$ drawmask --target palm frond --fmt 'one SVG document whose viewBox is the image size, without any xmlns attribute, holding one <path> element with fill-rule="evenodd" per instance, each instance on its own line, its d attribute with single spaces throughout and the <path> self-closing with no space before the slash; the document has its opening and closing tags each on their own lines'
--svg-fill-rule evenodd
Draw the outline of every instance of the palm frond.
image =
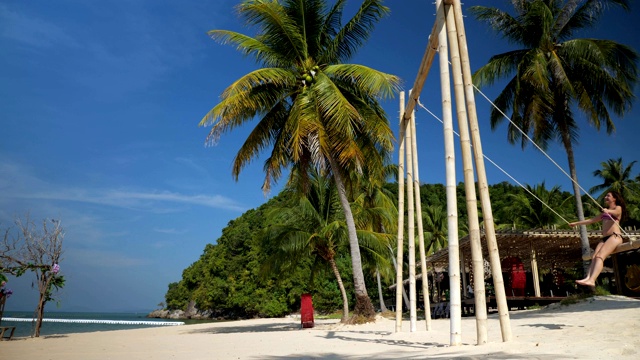
<svg viewBox="0 0 640 360">
<path fill-rule="evenodd" d="M 559 28 L 557 32 L 560 41 L 570 38 L 577 32 L 583 29 L 594 26 L 608 6 L 618 6 L 627 11 L 630 11 L 630 2 L 626 0 L 588 0 L 586 1 L 570 0 L 560 14 Z"/>
<path fill-rule="evenodd" d="M 528 54 L 528 49 L 523 50 L 516 50 L 492 56 L 487 64 L 478 69 L 473 75 L 473 81 L 476 86 L 480 87 L 493 85 L 495 81 L 515 73 L 524 56 Z"/>
<path fill-rule="evenodd" d="M 301 62 L 307 58 L 306 43 L 299 26 L 294 19 L 288 16 L 286 8 L 277 1 L 266 1 L 246 0 L 238 6 L 238 12 L 246 21 L 248 25 L 255 25 L 260 27 L 260 33 L 257 37 L 260 41 L 264 43 L 275 52 L 288 57 L 290 66 Z"/>
<path fill-rule="evenodd" d="M 381 18 L 389 13 L 389 8 L 383 5 L 383 0 L 364 0 L 357 12 L 340 30 L 333 39 L 332 43 L 326 47 L 325 51 L 317 57 L 321 63 L 339 63 L 347 61 L 354 55 L 356 50 L 362 46 L 369 37 L 374 26 Z"/>
<path fill-rule="evenodd" d="M 242 169 L 255 157 L 278 141 L 281 137 L 286 135 L 279 131 L 282 127 L 281 123 L 283 118 L 283 114 L 287 112 L 287 106 L 282 102 L 278 102 L 274 106 L 258 123 L 248 136 L 235 157 L 232 170 L 232 174 L 236 180 Z M 287 163 L 288 157 L 286 156 L 283 159 L 282 155 L 287 155 L 289 154 L 279 154 L 281 156 L 276 156 L 277 154 L 272 153 L 271 158 L 275 157 L 279 158 L 278 164 L 282 167 Z M 271 168 L 269 172 L 274 171 Z"/>
<path fill-rule="evenodd" d="M 368 97 L 372 97 L 378 99 L 383 99 L 392 98 L 394 94 L 399 88 L 400 79 L 396 76 L 384 73 L 363 65 L 353 64 L 340 64 L 336 65 L 328 66 L 323 70 L 328 76 L 337 78 L 344 82 L 350 83 L 355 89 Z"/>
<path fill-rule="evenodd" d="M 330 10 L 326 13 L 325 20 L 318 30 L 318 44 L 319 48 L 317 53 L 314 52 L 321 64 L 333 63 L 322 58 L 324 52 L 333 53 L 329 50 L 319 51 L 323 48 L 328 50 L 331 46 L 333 40 L 341 27 L 341 20 L 346 0 L 337 0 Z"/>
<path fill-rule="evenodd" d="M 295 87 L 296 79 L 292 73 L 284 69 L 264 68 L 252 72 L 242 77 L 229 86 L 223 93 L 221 101 L 201 119 L 199 126 L 213 126 L 207 141 L 215 143 L 219 135 L 238 126 L 251 119 L 259 113 L 267 113 L 273 106 L 284 98 L 290 95 L 291 87 Z"/>
<path fill-rule="evenodd" d="M 495 31 L 499 32 L 510 42 L 520 43 L 524 35 L 525 30 L 520 22 L 510 14 L 500 9 L 482 6 L 471 6 L 468 10 L 479 20 L 487 22 Z"/>
<path fill-rule="evenodd" d="M 223 30 L 212 30 L 207 33 L 212 39 L 224 45 L 231 43 L 236 46 L 236 49 L 246 56 L 254 56 L 256 60 L 266 65 L 275 67 L 288 65 L 289 61 L 286 59 L 282 59 L 281 54 L 275 51 L 259 40 L 255 38 L 239 33 L 233 31 Z"/>
</svg>

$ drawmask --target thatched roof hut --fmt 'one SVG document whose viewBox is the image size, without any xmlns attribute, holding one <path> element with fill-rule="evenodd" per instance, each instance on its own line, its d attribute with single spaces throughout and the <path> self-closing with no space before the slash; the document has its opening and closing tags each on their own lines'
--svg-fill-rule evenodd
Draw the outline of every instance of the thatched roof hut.
<svg viewBox="0 0 640 360">
<path fill-rule="evenodd" d="M 526 231 L 518 230 L 502 231 L 496 232 L 496 238 L 501 259 L 509 257 L 519 257 L 523 262 L 526 270 L 531 271 L 532 254 L 535 254 L 538 268 L 550 269 L 555 267 L 564 268 L 569 268 L 582 260 L 581 245 L 579 232 L 571 230 L 535 229 Z M 447 268 L 448 264 L 448 249 L 445 248 L 428 257 L 426 262 L 431 266 Z M 467 261 L 471 260 L 470 238 L 468 235 L 459 240 L 460 255 Z M 592 250 L 601 239 L 600 231 L 589 231 L 588 235 Z M 640 241 L 636 241 L 632 244 L 628 243 L 630 239 L 626 238 L 618 252 L 629 250 L 640 247 Z M 481 233 L 481 239 L 484 259 L 488 257 L 485 235 Z M 640 231 L 632 230 L 626 230 L 627 234 L 640 240 Z"/>
<path fill-rule="evenodd" d="M 536 296 L 540 296 L 539 281 L 539 270 L 545 269 L 549 270 L 557 268 L 566 269 L 573 267 L 582 261 L 582 254 L 580 236 L 579 231 L 569 230 L 545 229 L 535 229 L 526 231 L 518 230 L 502 231 L 496 232 L 496 238 L 501 259 L 516 257 L 522 261 L 525 270 L 533 273 Z M 640 231 L 627 229 L 624 234 L 624 243 L 619 245 L 614 254 L 626 252 L 640 248 Z M 446 248 L 435 253 L 427 258 L 427 265 L 433 268 L 448 268 L 449 252 Z M 470 268 L 471 254 L 470 238 L 468 235 L 459 240 L 460 261 L 465 263 L 466 268 Z M 588 231 L 589 240 L 592 250 L 596 247 L 601 238 L 601 231 Z M 481 232 L 481 238 L 483 253 L 483 258 L 488 259 L 488 254 L 485 233 Z M 615 264 L 613 268 L 620 292 L 624 274 L 620 274 Z"/>
</svg>

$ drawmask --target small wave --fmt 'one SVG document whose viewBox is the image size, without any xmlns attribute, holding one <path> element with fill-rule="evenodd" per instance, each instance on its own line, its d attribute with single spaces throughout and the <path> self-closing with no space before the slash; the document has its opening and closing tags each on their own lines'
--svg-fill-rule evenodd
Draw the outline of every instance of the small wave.
<svg viewBox="0 0 640 360">
<path fill-rule="evenodd" d="M 136 321 L 114 320 L 83 319 L 69 319 L 45 318 L 41 320 L 44 322 L 73 323 L 98 324 L 107 324 L 130 325 L 139 325 L 162 326 L 171 326 L 184 325 L 184 322 L 153 321 Z M 28 322 L 34 321 L 33 319 L 25 318 L 3 317 L 2 320 L 5 321 Z"/>
</svg>

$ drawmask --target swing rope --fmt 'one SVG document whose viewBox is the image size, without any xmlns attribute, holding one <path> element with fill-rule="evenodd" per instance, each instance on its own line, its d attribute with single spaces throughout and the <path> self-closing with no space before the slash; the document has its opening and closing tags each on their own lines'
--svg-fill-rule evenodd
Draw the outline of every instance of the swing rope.
<svg viewBox="0 0 640 360">
<path fill-rule="evenodd" d="M 576 181 L 555 161 L 531 138 L 518 126 L 498 107 L 480 90 L 477 86 L 473 85 L 475 90 L 480 94 L 505 118 L 528 140 L 551 161 L 554 165 L 560 169 L 562 173 L 570 179 L 572 183 L 576 185 L 583 192 L 597 205 L 602 212 L 606 209 L 595 199 Z M 630 236 L 624 229 L 620 224 L 618 220 L 614 219 L 614 221 L 618 226 L 618 227 L 624 234 L 626 236 L 630 238 Z"/>
<path fill-rule="evenodd" d="M 561 215 L 557 212 L 545 202 L 537 196 L 512 176 L 505 170 L 487 156 L 487 155 L 483 154 L 483 157 L 503 173 L 512 180 L 516 183 L 524 190 L 546 207 L 562 220 L 568 224 L 570 223 Z M 442 120 L 422 104 L 418 99 L 417 104 L 425 110 L 438 121 L 443 124 L 443 120 Z M 461 136 L 454 130 L 454 134 L 459 137 Z"/>
<path fill-rule="evenodd" d="M 505 118 L 530 142 L 541 152 L 568 178 L 575 184 L 588 196 L 593 200 L 596 205 L 600 207 L 601 211 L 604 208 L 578 183 L 553 159 L 532 139 L 517 125 L 499 108 L 482 92 L 479 88 L 474 85 L 474 87 L 495 109 L 499 111 L 501 115 Z"/>
</svg>

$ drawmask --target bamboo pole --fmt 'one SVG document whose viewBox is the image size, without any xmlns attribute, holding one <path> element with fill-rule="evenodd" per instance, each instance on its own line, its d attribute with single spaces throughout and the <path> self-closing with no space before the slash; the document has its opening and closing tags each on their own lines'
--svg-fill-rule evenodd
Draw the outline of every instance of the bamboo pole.
<svg viewBox="0 0 640 360">
<path fill-rule="evenodd" d="M 463 252 L 461 252 L 460 255 L 460 262 L 462 286 L 462 290 L 463 294 L 463 298 L 466 298 L 468 281 L 467 279 L 466 272 L 466 259 Z"/>
<path fill-rule="evenodd" d="M 415 110 L 411 116 L 410 122 L 411 126 L 413 155 L 414 181 L 414 188 L 417 219 L 420 257 L 421 266 L 423 302 L 425 317 L 426 329 L 427 331 L 431 330 L 431 318 L 430 303 L 428 287 L 428 276 L 426 263 L 426 259 L 423 224 L 421 204 L 420 187 L 417 145 L 417 140 L 415 118 Z"/>
<path fill-rule="evenodd" d="M 472 142 L 478 180 L 478 184 L 485 228 L 485 233 L 491 266 L 502 336 L 503 342 L 510 341 L 512 336 L 507 302 L 505 292 L 497 243 L 490 199 L 478 123 L 474 92 L 463 20 L 460 1 L 452 0 L 458 37 L 461 59 L 466 96 L 466 103 L 468 111 Z"/>
<path fill-rule="evenodd" d="M 407 192 L 407 216 L 408 234 L 407 238 L 408 244 L 409 292 L 410 306 L 409 310 L 410 316 L 410 332 L 417 332 L 416 279 L 415 269 L 416 265 L 415 248 L 415 220 L 414 193 L 413 184 L 414 186 L 413 171 L 413 149 L 412 145 L 413 141 L 410 120 L 405 128 L 406 169 L 407 177 L 406 182 Z"/>
<path fill-rule="evenodd" d="M 451 294 L 455 293 L 454 288 L 457 287 L 458 298 L 459 296 L 459 251 L 457 205 L 456 186 L 453 121 L 451 100 L 450 77 L 448 63 L 448 50 L 446 29 L 444 25 L 445 21 L 445 10 L 442 0 L 436 0 L 436 7 L 437 14 L 436 19 L 440 31 L 438 35 L 440 75 L 443 115 L 443 125 L 445 148 L 445 159 L 447 212 L 449 263 L 450 295 L 449 301 L 451 301 Z M 452 317 L 451 322 L 450 345 L 455 346 L 461 345 L 461 332 L 457 327 L 461 322 L 456 323 Z"/>
<path fill-rule="evenodd" d="M 479 274 L 474 283 L 474 295 L 476 303 L 476 315 L 477 345 L 487 343 L 487 324 L 486 301 L 484 281 L 484 271 L 476 191 L 469 131 L 468 118 L 465 103 L 465 97 L 457 32 L 455 24 L 454 10 L 450 5 L 446 5 L 445 10 L 451 60 L 455 98 L 462 157 L 466 204 L 468 217 L 469 233 L 474 273 Z M 461 322 L 461 305 L 459 303 L 455 316 L 456 321 Z M 453 305 L 451 319 L 454 320 Z"/>
<path fill-rule="evenodd" d="M 396 321 L 395 332 L 401 332 L 402 328 L 402 300 L 403 278 L 403 244 L 404 222 L 404 180 L 405 176 L 404 169 L 404 157 L 405 153 L 404 148 L 404 143 L 406 123 L 403 118 L 404 112 L 405 93 L 401 91 L 399 96 L 400 106 L 400 118 L 399 143 L 398 178 L 398 227 L 397 232 L 396 285 Z"/>
<path fill-rule="evenodd" d="M 409 308 L 409 299 L 407 294 L 406 293 L 404 286 L 401 286 L 402 292 L 402 297 L 404 301 L 404 306 L 408 308 Z M 392 248 L 389 244 L 388 247 L 392 256 L 391 257 L 393 263 L 394 271 L 398 271 L 397 262 L 397 258 L 393 256 L 395 255 Z"/>
<path fill-rule="evenodd" d="M 531 257 L 531 268 L 533 280 L 534 290 L 534 294 L 537 298 L 541 296 L 540 288 L 539 273 L 537 263 L 537 254 L 532 241 L 530 241 Z"/>
</svg>

